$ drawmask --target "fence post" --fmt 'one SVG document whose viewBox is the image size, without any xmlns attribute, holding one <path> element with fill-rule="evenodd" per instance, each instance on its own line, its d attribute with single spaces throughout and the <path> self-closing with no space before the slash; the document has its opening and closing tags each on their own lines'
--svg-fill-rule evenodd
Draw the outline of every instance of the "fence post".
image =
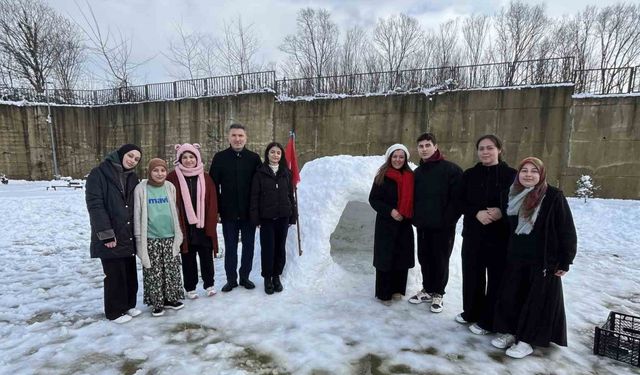
<svg viewBox="0 0 640 375">
<path fill-rule="evenodd" d="M 145 100 L 149 101 L 149 95 L 148 84 L 145 84 L 144 89 L 145 96 Z"/>
<path fill-rule="evenodd" d="M 98 99 L 97 92 L 96 90 L 92 90 L 93 98 L 94 105 L 98 103 Z"/>
<path fill-rule="evenodd" d="M 317 74 L 316 83 L 316 89 L 314 93 L 314 94 L 320 92 L 321 88 L 321 78 L 320 74 Z"/>
<path fill-rule="evenodd" d="M 176 98 L 177 98 L 177 83 L 175 80 L 173 83 L 172 81 L 173 91 L 173 97 Z"/>
<path fill-rule="evenodd" d="M 632 93 L 634 88 L 635 73 L 635 67 L 630 67 L 630 73 L 629 80 L 628 89 L 627 93 Z"/>
</svg>

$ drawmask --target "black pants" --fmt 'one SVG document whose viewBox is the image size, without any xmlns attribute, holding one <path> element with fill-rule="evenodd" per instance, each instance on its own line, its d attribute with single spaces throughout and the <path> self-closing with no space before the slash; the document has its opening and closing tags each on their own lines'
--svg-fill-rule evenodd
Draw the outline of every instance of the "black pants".
<svg viewBox="0 0 640 375">
<path fill-rule="evenodd" d="M 116 319 L 124 314 L 130 309 L 136 307 L 136 302 L 138 287 L 136 264 L 135 256 L 132 256 L 123 258 L 101 259 L 104 275 L 105 273 L 104 284 L 104 306 L 107 319 L 112 320 Z"/>
<path fill-rule="evenodd" d="M 405 294 L 408 271 L 408 269 L 385 271 L 376 270 L 375 296 L 381 300 L 390 300 L 395 293 Z"/>
<path fill-rule="evenodd" d="M 422 280 L 423 289 L 430 294 L 436 293 L 444 296 L 449 276 L 449 262 L 453 247 L 455 236 L 455 226 L 443 229 L 435 229 L 421 228 L 417 229 L 418 259 L 421 266 Z"/>
<path fill-rule="evenodd" d="M 214 285 L 214 277 L 215 273 L 213 259 L 213 250 L 209 248 L 197 246 L 190 246 L 188 253 L 181 253 L 182 263 L 182 269 L 183 273 L 185 290 L 190 291 L 195 290 L 198 282 L 198 266 L 196 258 L 196 253 L 200 262 L 200 270 L 203 283 L 203 288 L 205 289 Z"/>
<path fill-rule="evenodd" d="M 225 242 L 225 257 L 224 255 L 225 271 L 228 282 L 237 281 L 238 275 L 237 269 L 238 257 L 237 250 L 240 237 L 241 235 L 242 244 L 241 265 L 239 271 L 240 279 L 248 279 L 253 265 L 255 233 L 256 227 L 250 220 L 229 220 L 222 222 L 224 242 Z"/>
<path fill-rule="evenodd" d="M 492 241 L 466 237 L 462 245 L 463 311 L 462 316 L 466 321 L 475 322 L 484 329 L 494 332 L 493 321 L 496 301 L 499 294 L 506 261 L 506 243 L 499 241 Z"/>
<path fill-rule="evenodd" d="M 261 219 L 260 224 L 261 263 L 262 269 L 261 275 L 264 277 L 281 276 L 286 262 L 286 240 L 289 224 L 289 217 L 282 217 L 275 219 Z"/>
</svg>

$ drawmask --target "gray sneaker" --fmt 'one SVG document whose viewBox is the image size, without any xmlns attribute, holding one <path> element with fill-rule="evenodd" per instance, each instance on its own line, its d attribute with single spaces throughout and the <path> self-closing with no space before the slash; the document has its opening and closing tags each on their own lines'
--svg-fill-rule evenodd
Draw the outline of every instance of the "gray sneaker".
<svg viewBox="0 0 640 375">
<path fill-rule="evenodd" d="M 423 289 L 422 289 L 416 293 L 417 294 L 409 298 L 408 302 L 414 304 L 419 304 L 425 302 L 430 303 L 428 302 L 432 302 L 432 296 Z"/>
<path fill-rule="evenodd" d="M 434 293 L 432 296 L 432 299 L 430 308 L 431 312 L 436 313 L 440 313 L 443 309 L 443 296 L 439 294 Z"/>
</svg>

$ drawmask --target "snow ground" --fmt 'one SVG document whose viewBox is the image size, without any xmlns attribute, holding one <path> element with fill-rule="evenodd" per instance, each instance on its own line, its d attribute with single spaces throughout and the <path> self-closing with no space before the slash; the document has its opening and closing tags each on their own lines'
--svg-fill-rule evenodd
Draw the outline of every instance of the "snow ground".
<svg viewBox="0 0 640 375">
<path fill-rule="evenodd" d="M 361 205 L 348 212 L 334 235 L 346 204 L 352 201 L 366 202 L 374 174 L 383 158 L 339 156 L 319 159 L 305 164 L 299 189 L 303 255 L 298 258 L 294 228 L 290 231 L 284 293 L 268 296 L 263 293 L 257 245 L 252 276 L 258 287 L 250 292 L 240 287 L 229 293 L 187 302 L 185 309 L 155 319 L 147 307 L 142 305 L 142 275 L 137 306 L 145 312 L 128 324 L 118 325 L 105 321 L 102 310 L 102 274 L 99 260 L 88 258 L 89 223 L 82 190 L 46 191 L 47 182 L 10 181 L 9 185 L 0 185 L 0 217 L 5 218 L 0 230 L 0 272 L 3 287 L 0 299 L 0 374 L 162 374 L 187 373 L 236 374 L 382 374 L 419 373 L 442 374 L 637 374 L 639 369 L 592 353 L 594 326 L 602 324 L 611 309 L 640 316 L 640 261 L 637 255 L 640 238 L 640 201 L 570 199 L 578 231 L 579 251 L 570 273 L 564 278 L 565 298 L 569 329 L 569 348 L 538 349 L 528 358 L 513 361 L 489 344 L 491 337 L 477 337 L 452 319 L 461 310 L 460 237 L 456 239 L 444 312 L 438 315 L 430 313 L 426 305 L 410 306 L 405 299 L 420 286 L 418 266 L 411 270 L 406 298 L 386 308 L 373 298 L 374 280 L 369 242 L 374 233 L 362 233 L 371 217 Z M 223 259 L 216 259 L 216 287 L 225 284 Z"/>
</svg>

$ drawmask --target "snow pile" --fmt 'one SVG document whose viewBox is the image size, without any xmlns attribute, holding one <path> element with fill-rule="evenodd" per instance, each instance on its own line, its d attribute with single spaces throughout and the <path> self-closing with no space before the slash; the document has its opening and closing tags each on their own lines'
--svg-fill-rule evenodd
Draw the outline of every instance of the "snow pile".
<svg viewBox="0 0 640 375">
<path fill-rule="evenodd" d="M 374 274 L 347 273 L 330 255 L 329 240 L 348 201 L 366 201 L 373 178 L 384 158 L 339 156 L 317 159 L 304 165 L 299 191 L 303 256 L 298 257 L 294 226 L 290 230 L 284 292 L 266 296 L 258 267 L 250 274 L 258 287 L 254 290 L 239 288 L 206 299 L 199 283 L 200 299 L 185 301 L 185 309 L 157 318 L 151 317 L 149 308 L 142 305 L 142 273 L 137 305 L 144 313 L 122 327 L 104 320 L 102 300 L 102 271 L 99 260 L 89 258 L 89 224 L 82 189 L 46 190 L 47 182 L 12 182 L 0 186 L 0 260 L 3 287 L 0 299 L 0 373 L 25 374 L 38 373 L 153 374 L 196 373 L 229 374 L 393 373 L 488 374 L 574 373 L 633 374 L 637 369 L 610 359 L 591 355 L 594 325 L 602 324 L 611 309 L 640 316 L 640 257 L 636 256 L 640 237 L 640 201 L 591 199 L 586 203 L 570 197 L 579 239 L 578 257 L 564 281 L 569 330 L 569 348 L 537 348 L 533 355 L 522 360 L 511 360 L 489 344 L 491 336 L 475 336 L 453 319 L 461 308 L 460 251 L 460 226 L 453 251 L 444 312 L 432 315 L 424 304 L 415 306 L 401 300 L 387 308 L 374 300 Z M 223 261 L 216 258 L 216 288 L 226 283 Z M 407 296 L 418 288 L 417 280 L 410 277 Z M 259 246 L 254 264 L 259 265 Z"/>
</svg>

